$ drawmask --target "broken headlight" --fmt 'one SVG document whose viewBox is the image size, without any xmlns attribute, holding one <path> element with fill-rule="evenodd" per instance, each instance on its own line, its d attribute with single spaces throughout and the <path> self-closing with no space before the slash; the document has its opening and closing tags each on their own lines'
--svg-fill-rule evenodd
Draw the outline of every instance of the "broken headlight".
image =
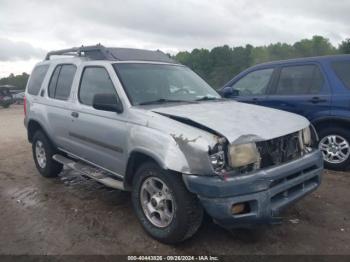
<svg viewBox="0 0 350 262">
<path fill-rule="evenodd" d="M 218 144 L 216 144 L 214 148 L 209 150 L 209 156 L 211 164 L 213 168 L 216 172 L 220 171 L 225 168 L 226 162 L 225 152 L 226 144 L 226 140 L 225 138 L 221 138 L 219 139 L 218 140 Z"/>
<path fill-rule="evenodd" d="M 215 171 L 219 171 L 225 167 L 225 156 L 224 151 L 219 151 L 219 152 L 212 154 L 209 156 L 211 164 L 212 164 L 213 168 Z"/>
<path fill-rule="evenodd" d="M 258 168 L 260 161 L 260 155 L 257 148 L 255 143 L 248 143 L 246 144 L 234 145 L 230 145 L 228 149 L 228 153 L 229 165 L 233 168 L 237 168 L 247 166 L 251 164 L 256 164 Z"/>
</svg>

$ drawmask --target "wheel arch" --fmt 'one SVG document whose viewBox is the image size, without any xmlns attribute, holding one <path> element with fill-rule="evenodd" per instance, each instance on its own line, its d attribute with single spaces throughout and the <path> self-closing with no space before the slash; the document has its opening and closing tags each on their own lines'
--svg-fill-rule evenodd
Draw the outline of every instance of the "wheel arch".
<svg viewBox="0 0 350 262">
<path fill-rule="evenodd" d="M 34 135 L 38 130 L 41 130 L 49 139 L 52 142 L 48 133 L 40 122 L 36 120 L 32 119 L 30 120 L 29 121 L 27 127 L 27 137 L 29 142 L 32 142 Z"/>
<path fill-rule="evenodd" d="M 31 142 L 33 141 L 34 133 L 35 135 L 36 131 L 41 130 L 45 130 L 42 127 L 42 126 L 38 121 L 34 120 L 30 120 L 28 123 L 27 127 L 27 131 L 28 141 Z"/>
<path fill-rule="evenodd" d="M 133 150 L 129 155 L 127 163 L 125 175 L 124 180 L 124 185 L 127 190 L 130 190 L 132 186 L 132 181 L 135 173 L 140 166 L 144 163 L 150 161 L 155 163 L 164 169 L 168 169 L 167 168 L 164 162 L 158 157 L 153 153 L 146 150 L 138 149 L 137 150 Z"/>
<path fill-rule="evenodd" d="M 327 117 L 323 118 L 317 119 L 313 121 L 312 122 L 318 133 L 321 129 L 325 128 L 330 127 L 336 127 L 334 126 L 345 128 L 350 130 L 350 119 L 337 117 Z"/>
</svg>

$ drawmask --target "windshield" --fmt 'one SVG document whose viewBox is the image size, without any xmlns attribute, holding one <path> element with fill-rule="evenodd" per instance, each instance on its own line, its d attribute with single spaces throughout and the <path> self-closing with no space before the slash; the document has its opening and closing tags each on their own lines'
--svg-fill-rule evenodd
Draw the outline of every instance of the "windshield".
<svg viewBox="0 0 350 262">
<path fill-rule="evenodd" d="M 132 104 L 137 105 L 157 103 L 186 102 L 201 100 L 221 99 L 219 94 L 202 79 L 191 70 L 183 66 L 163 64 L 120 63 L 113 65 L 117 73 Z"/>
</svg>

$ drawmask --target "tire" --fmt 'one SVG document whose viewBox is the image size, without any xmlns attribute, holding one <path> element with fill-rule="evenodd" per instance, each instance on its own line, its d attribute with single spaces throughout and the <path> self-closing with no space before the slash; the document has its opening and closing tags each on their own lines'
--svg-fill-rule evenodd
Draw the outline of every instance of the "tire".
<svg viewBox="0 0 350 262">
<path fill-rule="evenodd" d="M 350 164 L 350 133 L 347 129 L 340 127 L 329 127 L 319 130 L 318 134 L 319 136 L 319 143 L 318 147 L 322 152 L 324 156 L 324 164 L 327 169 L 338 170 L 345 170 Z M 326 154 L 331 154 L 334 152 L 338 152 L 340 155 L 339 151 L 341 151 L 343 155 L 332 158 L 332 157 L 328 158 Z M 341 144 L 343 145 L 344 149 L 339 149 Z M 331 147 L 332 143 L 329 141 L 333 141 L 334 148 Z M 342 139 L 345 143 L 341 143 Z"/>
<path fill-rule="evenodd" d="M 10 106 L 10 104 L 5 104 L 4 103 L 3 108 L 9 108 Z"/>
<path fill-rule="evenodd" d="M 38 131 L 34 134 L 32 142 L 32 151 L 35 164 L 37 169 L 42 176 L 47 177 L 57 177 L 58 174 L 62 171 L 63 167 L 63 165 L 53 160 L 52 156 L 57 153 L 57 151 L 48 138 L 42 131 Z M 43 153 L 46 159 L 45 163 L 42 162 L 44 161 L 40 161 L 40 158 L 37 153 L 37 147 L 41 154 L 42 157 Z"/>
<path fill-rule="evenodd" d="M 140 222 L 146 232 L 158 241 L 168 244 L 172 244 L 180 242 L 193 236 L 201 225 L 203 217 L 203 209 L 196 196 L 190 193 L 186 188 L 182 180 L 181 176 L 174 172 L 167 171 L 162 169 L 156 164 L 152 162 L 145 162 L 137 171 L 133 180 L 132 199 L 133 207 Z M 148 218 L 144 206 L 140 202 L 146 199 L 144 196 L 148 194 L 143 188 L 150 181 L 158 183 L 158 187 L 162 182 L 165 186 L 160 187 L 164 190 L 171 196 L 172 200 L 171 204 L 172 218 L 167 220 L 167 224 L 157 225 Z M 154 221 L 158 217 L 157 214 L 161 214 L 155 212 L 153 217 Z M 169 204 L 167 201 L 167 208 L 163 208 L 169 210 Z M 151 204 L 152 200 L 148 203 Z"/>
</svg>

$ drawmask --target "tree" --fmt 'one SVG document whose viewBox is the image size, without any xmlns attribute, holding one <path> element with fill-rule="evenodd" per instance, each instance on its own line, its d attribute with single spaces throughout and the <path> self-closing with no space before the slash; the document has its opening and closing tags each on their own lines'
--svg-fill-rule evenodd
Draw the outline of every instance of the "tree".
<svg viewBox="0 0 350 262">
<path fill-rule="evenodd" d="M 340 44 L 338 49 L 340 53 L 345 54 L 350 54 L 350 38 L 346 39 L 346 40 L 341 42 L 341 44 Z"/>
<path fill-rule="evenodd" d="M 210 84 L 216 88 L 220 87 L 236 75 L 245 69 L 255 64 L 271 61 L 302 57 L 328 55 L 335 54 L 340 52 L 345 53 L 350 53 L 350 39 L 342 42 L 338 49 L 333 46 L 328 39 L 321 36 L 314 36 L 310 39 L 303 39 L 293 44 L 281 43 L 277 43 L 266 46 L 262 46 L 254 47 L 251 45 L 232 47 L 227 45 L 216 47 L 210 50 L 204 49 L 195 49 L 190 52 L 179 52 L 175 57 L 180 63 L 184 64 L 192 69 L 196 72 Z"/>
<path fill-rule="evenodd" d="M 297 42 L 293 45 L 296 51 L 297 56 L 299 57 L 318 56 L 334 54 L 336 53 L 336 50 L 329 41 L 329 40 L 321 36 L 313 36 L 312 40 L 308 39 L 304 39 L 298 42 Z"/>
<path fill-rule="evenodd" d="M 2 78 L 0 80 L 0 85 L 12 85 L 19 89 L 25 89 L 29 76 L 27 73 L 24 72 L 20 75 L 14 75 L 12 72 L 8 77 Z"/>
</svg>

